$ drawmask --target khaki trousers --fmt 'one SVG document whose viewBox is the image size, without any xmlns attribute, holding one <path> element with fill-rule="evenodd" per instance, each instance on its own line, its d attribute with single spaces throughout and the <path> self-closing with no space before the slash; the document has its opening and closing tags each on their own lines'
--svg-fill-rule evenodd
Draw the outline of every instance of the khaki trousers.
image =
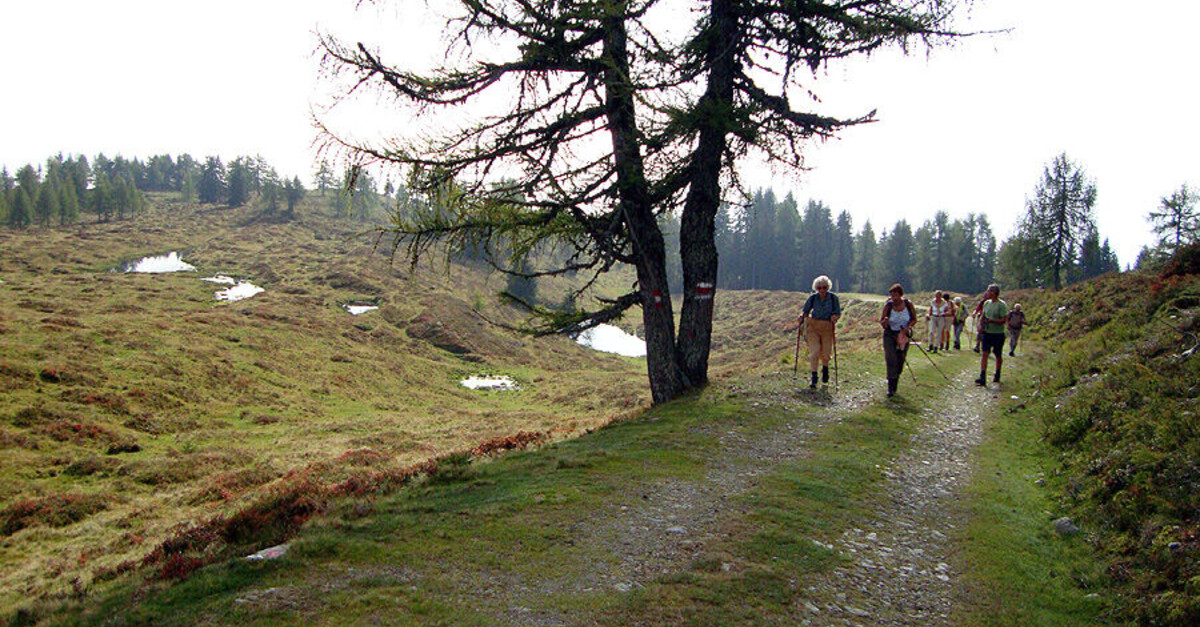
<svg viewBox="0 0 1200 627">
<path fill-rule="evenodd" d="M 816 373 L 819 364 L 828 365 L 832 355 L 834 336 L 834 325 L 832 321 L 809 318 L 807 322 L 806 339 L 810 356 L 810 370 Z"/>
</svg>

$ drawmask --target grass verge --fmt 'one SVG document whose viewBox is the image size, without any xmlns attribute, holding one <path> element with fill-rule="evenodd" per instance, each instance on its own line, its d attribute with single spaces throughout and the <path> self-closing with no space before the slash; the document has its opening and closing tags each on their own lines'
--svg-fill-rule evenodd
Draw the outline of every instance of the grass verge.
<svg viewBox="0 0 1200 627">
<path fill-rule="evenodd" d="M 1026 404 L 1037 390 L 1035 368 L 1007 368 L 1005 389 L 987 424 L 984 442 L 977 448 L 976 462 L 965 505 L 967 523 L 958 542 L 963 548 L 960 556 L 971 597 L 977 601 L 963 610 L 956 623 L 966 626 L 1049 625 L 1108 625 L 1101 617 L 1109 605 L 1102 593 L 1105 579 L 1103 569 L 1084 535 L 1058 535 L 1052 521 L 1061 515 L 1054 495 L 1060 491 L 1062 481 L 1053 470 L 1057 464 L 1055 451 L 1042 439 L 1042 423 L 1027 411 Z M 1036 364 L 1043 356 L 1038 347 L 1028 347 L 1020 360 Z"/>
</svg>

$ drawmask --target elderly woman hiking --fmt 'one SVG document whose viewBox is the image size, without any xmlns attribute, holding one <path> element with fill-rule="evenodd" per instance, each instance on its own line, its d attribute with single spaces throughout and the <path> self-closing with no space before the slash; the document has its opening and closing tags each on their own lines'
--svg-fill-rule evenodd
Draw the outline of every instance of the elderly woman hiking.
<svg viewBox="0 0 1200 627">
<path fill-rule="evenodd" d="M 913 304 L 903 296 L 904 290 L 898 282 L 889 288 L 889 299 L 883 307 L 880 323 L 883 328 L 883 347 L 887 369 L 888 397 L 894 396 L 897 390 L 898 382 L 904 366 L 908 346 L 910 342 L 911 329 L 917 318 Z"/>
<path fill-rule="evenodd" d="M 827 384 L 829 380 L 829 365 L 835 339 L 834 327 L 841 314 L 840 302 L 836 294 L 830 292 L 831 280 L 826 276 L 822 275 L 813 280 L 812 286 L 813 292 L 805 302 L 799 322 L 803 327 L 807 319 L 806 340 L 810 354 L 811 388 L 816 388 L 818 379 L 817 366 L 821 363 L 821 381 Z"/>
</svg>

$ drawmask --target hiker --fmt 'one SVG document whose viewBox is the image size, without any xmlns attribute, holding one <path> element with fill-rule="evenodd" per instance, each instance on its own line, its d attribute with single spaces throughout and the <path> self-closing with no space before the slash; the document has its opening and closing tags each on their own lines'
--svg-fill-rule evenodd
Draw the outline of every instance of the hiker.
<svg viewBox="0 0 1200 627">
<path fill-rule="evenodd" d="M 814 279 L 812 286 L 813 292 L 805 302 L 799 322 L 803 326 L 808 321 L 805 335 L 810 355 L 811 382 L 809 388 L 816 389 L 818 379 L 817 366 L 821 362 L 821 381 L 827 384 L 829 380 L 829 364 L 835 339 L 834 328 L 841 314 L 840 302 L 836 294 L 830 292 L 831 280 L 825 274 Z"/>
<path fill-rule="evenodd" d="M 913 326 L 917 319 L 914 306 L 904 295 L 904 291 L 900 283 L 895 283 L 889 289 L 889 298 L 884 305 L 880 320 L 883 331 L 883 347 L 887 371 L 888 397 L 896 395 L 899 378 L 902 373 Z"/>
<path fill-rule="evenodd" d="M 963 304 L 961 296 L 953 298 L 954 307 L 953 328 L 954 350 L 961 350 L 961 345 L 960 340 L 968 315 L 967 309 Z"/>
<path fill-rule="evenodd" d="M 1003 347 L 1005 340 L 1005 330 L 1009 315 L 1009 309 L 1007 304 L 999 298 L 1000 287 L 992 283 L 987 289 L 986 298 L 981 306 L 982 336 L 981 342 L 982 352 L 980 377 L 975 381 L 977 385 L 982 386 L 986 385 L 986 377 L 989 358 L 989 352 L 994 353 L 996 358 L 996 366 L 993 381 L 999 383 L 1001 374 Z"/>
<path fill-rule="evenodd" d="M 1014 353 L 1021 335 L 1022 329 L 1026 321 L 1025 316 L 1021 304 L 1017 303 L 1013 307 L 1007 322 L 1007 326 L 1009 341 L 1009 356 L 1015 356 Z"/>
<path fill-rule="evenodd" d="M 943 298 L 949 306 L 949 310 L 945 315 L 941 343 L 941 350 L 946 351 L 950 350 L 950 342 L 954 319 L 955 314 L 957 309 L 951 297 L 951 293 L 947 291 L 943 293 Z"/>
<path fill-rule="evenodd" d="M 973 351 L 979 354 L 980 350 L 980 344 L 983 332 L 982 307 L 987 300 L 986 296 L 978 302 L 972 314 L 973 326 L 975 333 L 975 341 Z"/>
<path fill-rule="evenodd" d="M 936 353 L 942 346 L 943 335 L 949 318 L 947 316 L 952 315 L 951 306 L 948 301 L 943 298 L 943 291 L 937 290 L 928 312 L 928 316 L 930 320 L 930 352 Z"/>
</svg>

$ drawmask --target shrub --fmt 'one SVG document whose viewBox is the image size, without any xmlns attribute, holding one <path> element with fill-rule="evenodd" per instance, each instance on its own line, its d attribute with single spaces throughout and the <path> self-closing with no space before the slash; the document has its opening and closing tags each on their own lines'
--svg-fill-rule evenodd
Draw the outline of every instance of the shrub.
<svg viewBox="0 0 1200 627">
<path fill-rule="evenodd" d="M 107 508 L 108 499 L 102 495 L 58 494 L 45 497 L 25 500 L 14 503 L 0 513 L 0 535 L 9 536 L 25 528 L 39 524 L 54 527 L 60 527 L 72 524 Z"/>
</svg>

